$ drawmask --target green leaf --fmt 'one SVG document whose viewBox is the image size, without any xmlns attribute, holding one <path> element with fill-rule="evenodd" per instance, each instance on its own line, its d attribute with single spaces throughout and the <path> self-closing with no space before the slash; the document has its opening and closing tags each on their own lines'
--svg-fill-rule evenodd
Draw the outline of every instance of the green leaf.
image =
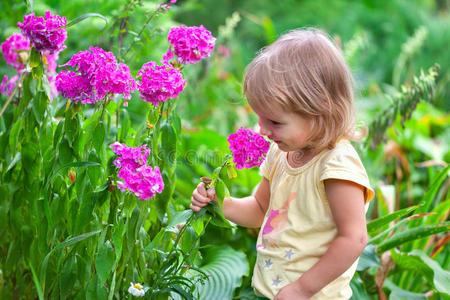
<svg viewBox="0 0 450 300">
<path fill-rule="evenodd" d="M 419 214 L 428 212 L 436 194 L 439 190 L 439 189 L 443 182 L 448 176 L 448 174 L 450 170 L 450 166 L 449 166 L 444 169 L 434 178 L 433 182 L 429 188 L 427 190 L 421 202 L 420 203 L 422 206 L 415 212 Z M 412 221 L 409 227 L 411 228 L 416 227 L 419 223 L 420 225 L 421 220 Z"/>
<path fill-rule="evenodd" d="M 59 161 L 62 165 L 67 165 L 71 163 L 74 159 L 74 155 L 73 150 L 71 147 L 67 138 L 63 138 L 58 147 L 58 151 L 59 155 L 58 157 Z"/>
<path fill-rule="evenodd" d="M 227 246 L 209 248 L 205 255 L 204 264 L 200 269 L 210 275 L 204 285 L 198 284 L 198 290 L 201 299 L 232 299 L 233 293 L 234 290 L 241 285 L 242 279 L 243 277 L 248 275 L 249 271 L 249 265 L 244 253 L 235 250 Z"/>
<path fill-rule="evenodd" d="M 402 209 L 382 217 L 381 217 L 369 222 L 367 225 L 367 229 L 368 233 L 372 235 L 374 233 L 383 226 L 403 216 L 408 214 L 417 209 L 421 205 L 416 205 L 418 206 L 414 206 Z"/>
<path fill-rule="evenodd" d="M 9 164 L 7 169 L 5 173 L 9 172 L 17 163 L 17 162 L 21 160 L 21 153 L 19 152 L 17 152 L 10 164 Z"/>
<path fill-rule="evenodd" d="M 98 275 L 95 275 L 88 284 L 86 292 L 86 300 L 90 300 L 107 299 L 108 296 L 107 293 L 104 283 L 99 279 Z"/>
<path fill-rule="evenodd" d="M 182 127 L 181 122 L 181 120 L 174 110 L 171 116 L 171 121 L 176 131 L 176 132 L 178 136 L 181 132 Z"/>
<path fill-rule="evenodd" d="M 51 182 L 57 174 L 62 170 L 66 168 L 70 168 L 72 167 L 77 168 L 84 167 L 97 166 L 101 165 L 99 163 L 86 161 L 81 161 L 83 162 L 73 162 L 65 164 L 58 169 L 54 172 L 50 179 Z"/>
<path fill-rule="evenodd" d="M 183 299 L 187 300 L 191 300 L 193 299 L 192 296 L 179 286 L 177 285 L 171 285 L 169 289 L 183 297 Z"/>
<path fill-rule="evenodd" d="M 367 245 L 364 250 L 359 259 L 359 261 L 357 267 L 357 271 L 363 271 L 370 267 L 379 267 L 380 265 L 380 261 L 378 255 L 375 250 L 377 250 L 376 249 L 374 245 Z"/>
<path fill-rule="evenodd" d="M 74 285 L 77 279 L 76 265 L 77 259 L 75 255 L 69 255 L 64 263 L 61 273 L 59 285 L 60 285 L 60 299 L 68 299 L 67 295 L 71 292 Z"/>
<path fill-rule="evenodd" d="M 40 273 L 40 280 L 41 286 L 45 287 L 46 273 L 48 262 L 50 258 L 51 254 L 58 250 L 69 246 L 84 240 L 95 235 L 100 233 L 101 231 L 102 230 L 98 230 L 79 235 L 72 238 L 69 238 L 63 242 L 54 247 L 45 257 L 43 261 L 42 261 Z"/>
<path fill-rule="evenodd" d="M 62 28 L 67 28 L 72 26 L 88 18 L 93 17 L 98 17 L 104 20 L 105 22 L 105 28 L 108 22 L 107 18 L 100 14 L 96 13 L 87 13 L 89 14 L 85 14 L 71 21 L 67 24 L 66 25 L 61 27 Z"/>
<path fill-rule="evenodd" d="M 29 65 L 31 69 L 38 67 L 41 63 L 41 56 L 39 52 L 33 47 L 32 47 L 29 60 Z"/>
<path fill-rule="evenodd" d="M 80 130 L 80 120 L 78 112 L 74 115 L 73 116 L 73 112 L 70 108 L 69 110 L 67 110 L 65 114 L 64 131 L 68 139 L 70 145 L 72 146 L 72 145 L 75 141 L 78 135 L 78 131 Z"/>
<path fill-rule="evenodd" d="M 438 224 L 426 225 L 422 226 L 395 234 L 395 235 L 381 243 L 377 247 L 377 252 L 381 253 L 388 250 L 398 246 L 404 243 L 422 238 L 428 236 L 442 232 L 446 232 L 450 231 L 450 221 L 439 223 Z"/>
<path fill-rule="evenodd" d="M 184 230 L 181 242 L 181 250 L 184 252 L 190 252 L 192 249 L 197 239 L 197 234 L 195 230 L 192 226 L 188 226 L 184 227 Z"/>
<path fill-rule="evenodd" d="M 95 152 L 96 151 L 91 151 L 88 158 L 90 162 L 97 163 L 97 167 L 92 167 L 87 170 L 88 175 L 89 179 L 90 182 L 93 187 L 97 187 L 97 184 L 102 177 L 102 169 L 100 165 L 100 159 Z"/>
<path fill-rule="evenodd" d="M 114 224 L 113 229 L 112 237 L 115 253 L 116 261 L 115 259 L 115 264 L 117 265 L 122 255 L 122 251 L 123 239 L 125 232 L 125 223 L 120 219 L 119 221 Z"/>
<path fill-rule="evenodd" d="M 223 181 L 222 179 L 218 178 L 217 179 L 215 186 L 215 191 L 220 205 L 223 209 L 223 203 L 224 199 L 229 199 L 230 197 L 230 193 L 227 186 L 226 185 Z"/>
<path fill-rule="evenodd" d="M 9 140 L 9 145 L 12 153 L 15 153 L 18 145 L 18 137 L 20 136 L 20 132 L 22 131 L 24 123 L 24 118 L 19 118 L 14 124 L 11 130 Z"/>
<path fill-rule="evenodd" d="M 96 259 L 95 264 L 98 276 L 102 283 L 106 282 L 108 276 L 111 271 L 115 268 L 115 264 L 114 263 L 115 259 L 114 250 L 110 242 L 111 241 L 106 241 L 106 242 L 101 245 L 100 245 Z"/>
<path fill-rule="evenodd" d="M 29 263 L 30 268 L 32 272 L 33 281 L 34 281 L 38 295 L 38 296 L 40 300 L 44 300 L 45 299 L 43 295 L 42 288 L 40 284 L 39 280 L 33 267 L 31 263 Z"/>
<path fill-rule="evenodd" d="M 404 299 L 411 300 L 424 300 L 429 299 L 423 294 L 415 293 L 402 289 L 397 286 L 388 278 L 385 282 L 383 287 L 384 287 L 388 288 L 391 292 L 389 296 L 389 300 L 406 300 Z"/>
<path fill-rule="evenodd" d="M 435 261 L 429 257 L 422 251 L 416 249 L 408 253 L 404 253 L 395 251 L 391 251 L 392 257 L 398 267 L 420 273 L 439 291 L 437 292 L 450 296 L 450 272 L 444 269 Z"/>
<path fill-rule="evenodd" d="M 177 212 L 170 218 L 168 223 L 167 226 L 173 226 L 182 223 L 184 223 L 192 216 L 193 212 L 193 211 L 189 209 L 187 210 Z"/>
<path fill-rule="evenodd" d="M 172 167 L 174 162 L 176 158 L 177 140 L 177 136 L 175 131 L 169 122 L 164 122 L 161 127 L 161 154 L 163 155 L 163 159 L 167 162 L 170 167 Z"/>
<path fill-rule="evenodd" d="M 230 223 L 225 217 L 222 210 L 217 202 L 211 201 L 208 205 L 201 209 L 203 210 L 204 209 L 208 211 L 211 215 L 211 224 L 212 224 L 219 227 L 227 228 L 231 228 L 233 227 Z"/>
<path fill-rule="evenodd" d="M 63 129 L 64 125 L 64 120 L 60 120 L 58 124 L 54 134 L 53 143 L 53 147 L 57 147 L 56 146 L 59 142 L 62 136 Z"/>
<path fill-rule="evenodd" d="M 128 221 L 127 226 L 127 236 L 128 248 L 130 251 L 133 245 L 134 245 L 137 238 L 137 234 L 138 232 L 137 227 L 137 223 L 140 215 L 140 211 L 139 207 L 136 206 L 133 210 L 131 216 Z"/>
<path fill-rule="evenodd" d="M 32 109 L 37 122 L 41 124 L 44 118 L 45 113 L 47 106 L 48 100 L 47 96 L 44 92 L 40 91 L 35 97 L 32 103 Z"/>
<path fill-rule="evenodd" d="M 97 153 L 99 153 L 101 152 L 103 147 L 104 147 L 104 142 L 106 134 L 106 130 L 105 126 L 103 122 L 99 122 L 94 131 L 93 138 L 93 143 L 95 150 L 96 148 Z"/>
<path fill-rule="evenodd" d="M 363 300 L 372 300 L 372 299 L 367 292 L 363 282 L 360 277 L 358 273 L 355 273 L 350 283 L 350 286 L 352 290 L 352 298 L 350 299 Z"/>
</svg>

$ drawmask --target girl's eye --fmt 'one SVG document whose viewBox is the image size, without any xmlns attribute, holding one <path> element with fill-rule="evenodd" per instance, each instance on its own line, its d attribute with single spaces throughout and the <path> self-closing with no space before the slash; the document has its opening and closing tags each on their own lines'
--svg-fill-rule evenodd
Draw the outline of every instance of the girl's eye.
<svg viewBox="0 0 450 300">
<path fill-rule="evenodd" d="M 281 123 L 276 121 L 270 120 L 270 122 L 274 125 L 281 125 Z"/>
</svg>

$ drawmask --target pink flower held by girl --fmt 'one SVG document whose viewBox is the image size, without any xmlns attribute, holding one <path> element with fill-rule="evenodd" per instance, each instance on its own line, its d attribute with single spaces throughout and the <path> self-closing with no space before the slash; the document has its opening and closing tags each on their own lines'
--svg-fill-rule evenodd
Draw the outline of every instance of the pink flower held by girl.
<svg viewBox="0 0 450 300">
<path fill-rule="evenodd" d="M 229 135 L 228 139 L 229 147 L 233 154 L 233 160 L 236 165 L 236 169 L 249 168 L 261 165 L 265 157 L 270 145 L 271 144 L 267 141 L 260 135 L 253 131 L 249 129 L 245 129 L 241 127 L 236 133 Z"/>
<path fill-rule="evenodd" d="M 66 29 L 62 27 L 68 24 L 65 17 L 61 17 L 57 15 L 53 15 L 47 10 L 44 17 L 36 17 L 33 13 L 29 15 L 25 15 L 23 23 L 18 22 L 17 26 L 22 30 L 23 35 L 29 39 L 36 50 L 41 52 L 46 50 L 51 53 L 55 52 L 59 52 L 65 49 L 64 43 L 67 37 Z"/>
<path fill-rule="evenodd" d="M 204 25 L 188 27 L 182 25 L 180 26 L 171 28 L 168 35 L 168 41 L 173 47 L 175 54 L 178 58 L 178 62 L 184 64 L 193 64 L 198 62 L 202 59 L 210 56 L 210 52 L 214 49 L 216 39 L 210 34 L 212 33 L 202 26 Z"/>
</svg>

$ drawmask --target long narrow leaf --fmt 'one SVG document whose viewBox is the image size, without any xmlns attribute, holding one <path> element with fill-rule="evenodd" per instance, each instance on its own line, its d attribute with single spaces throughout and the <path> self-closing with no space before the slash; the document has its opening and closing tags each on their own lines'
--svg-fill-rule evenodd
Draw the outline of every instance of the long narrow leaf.
<svg viewBox="0 0 450 300">
<path fill-rule="evenodd" d="M 96 230 L 98 231 L 94 231 L 79 235 L 75 237 L 67 239 L 67 240 L 59 244 L 48 253 L 44 259 L 41 265 L 40 277 L 42 285 L 45 289 L 45 281 L 46 271 L 49 259 L 52 253 L 59 249 L 66 247 L 81 241 L 92 236 L 97 234 L 101 232 L 101 230 Z"/>
<path fill-rule="evenodd" d="M 450 170 L 450 166 L 448 166 L 439 173 L 435 178 L 433 182 L 426 192 L 421 202 L 422 207 L 419 208 L 416 213 L 425 213 L 429 211 L 432 202 L 435 196 L 443 182 L 448 176 L 449 170 Z"/>
<path fill-rule="evenodd" d="M 107 18 L 100 14 L 96 13 L 89 13 L 84 15 L 83 15 L 71 21 L 66 25 L 61 28 L 67 28 L 72 26 L 88 18 L 93 17 L 98 17 L 102 18 L 105 22 L 105 28 L 108 22 Z"/>
<path fill-rule="evenodd" d="M 450 221 L 442 223 L 422 226 L 409 230 L 399 233 L 390 238 L 379 245 L 378 244 L 377 251 L 379 253 L 381 253 L 398 246 L 402 244 L 428 236 L 442 232 L 446 232 L 450 231 Z"/>
<path fill-rule="evenodd" d="M 81 162 L 74 162 L 68 163 L 62 166 L 53 173 L 48 182 L 51 182 L 58 173 L 62 170 L 66 168 L 73 167 L 77 168 L 80 167 L 84 167 L 97 166 L 101 164 L 94 162 L 83 161 Z"/>
<path fill-rule="evenodd" d="M 371 234 L 384 225 L 389 223 L 403 216 L 408 214 L 417 209 L 421 205 L 418 205 L 414 206 L 403 209 L 397 211 L 380 218 L 376 219 L 372 221 L 367 224 L 367 231 Z"/>
<path fill-rule="evenodd" d="M 368 244 L 376 244 L 380 243 L 382 238 L 386 236 L 388 233 L 397 229 L 400 227 L 405 225 L 413 220 L 427 216 L 428 214 L 422 214 L 418 215 L 413 215 L 407 218 L 401 220 L 395 224 L 384 231 L 373 237 L 369 239 Z"/>
<path fill-rule="evenodd" d="M 39 280 L 33 267 L 31 263 L 29 263 L 30 268 L 32 273 L 33 280 L 35 284 L 39 299 L 40 300 L 44 300 L 43 294 L 42 292 L 42 288 L 40 284 Z"/>
</svg>

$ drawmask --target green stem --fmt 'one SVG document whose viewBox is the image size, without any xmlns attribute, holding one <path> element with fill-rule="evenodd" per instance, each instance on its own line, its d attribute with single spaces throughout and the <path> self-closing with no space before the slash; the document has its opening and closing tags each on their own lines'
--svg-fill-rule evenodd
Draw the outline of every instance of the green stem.
<svg viewBox="0 0 450 300">
<path fill-rule="evenodd" d="M 102 104 L 102 112 L 101 116 L 100 121 L 103 121 L 104 115 L 106 108 L 106 107 L 108 103 L 110 98 L 110 94 L 107 94 L 103 103 Z"/>
<path fill-rule="evenodd" d="M 123 57 L 125 57 L 131 49 L 139 39 L 145 29 L 149 23 L 156 15 L 159 11 L 160 7 L 159 5 L 156 10 L 153 11 L 153 12 L 148 18 L 146 22 L 143 26 L 138 34 L 133 40 L 133 41 L 122 56 Z"/>
<path fill-rule="evenodd" d="M 17 83 L 13 91 L 9 97 L 7 101 L 3 107 L 0 113 L 0 117 L 1 117 L 10 103 L 14 97 L 16 93 L 19 88 L 19 87 L 22 83 L 23 75 L 21 75 L 21 76 Z"/>
<path fill-rule="evenodd" d="M 214 172 L 212 176 L 211 181 L 208 185 L 207 183 L 207 189 L 214 187 L 218 179 L 223 168 L 227 166 L 231 161 L 232 157 L 231 159 L 230 155 L 226 155 L 224 158 L 222 165 Z"/>
</svg>

